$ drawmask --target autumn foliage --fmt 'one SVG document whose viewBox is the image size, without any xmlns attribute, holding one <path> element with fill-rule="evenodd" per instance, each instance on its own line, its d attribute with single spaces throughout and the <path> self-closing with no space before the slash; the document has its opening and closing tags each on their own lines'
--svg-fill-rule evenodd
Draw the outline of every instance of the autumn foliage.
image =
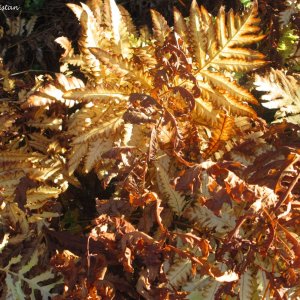
<svg viewBox="0 0 300 300">
<path fill-rule="evenodd" d="M 35 86 L 21 90 L 18 101 L 0 101 L 1 142 L 0 147 L 1 226 L 2 230 L 0 275 L 3 279 L 2 296 L 6 299 L 186 299 L 296 299 L 300 296 L 300 172 L 300 87 L 297 69 L 299 50 L 287 37 L 281 39 L 288 49 L 282 61 L 282 69 L 274 69 L 264 41 L 270 38 L 260 27 L 263 4 L 269 1 L 254 2 L 242 12 L 225 11 L 223 6 L 215 17 L 195 1 L 191 3 L 189 16 L 185 18 L 178 9 L 174 8 L 174 26 L 170 27 L 162 15 L 152 9 L 153 30 L 138 30 L 127 11 L 112 0 L 97 1 L 88 0 L 86 4 L 68 4 L 80 23 L 81 31 L 77 46 L 64 36 L 55 40 L 65 50 L 60 59 L 61 72 L 53 76 L 47 75 L 37 77 Z M 13 94 L 15 82 L 3 63 L 0 69 L 5 92 Z M 275 112 L 271 125 L 258 115 L 260 105 Z M 287 6 L 282 5 L 282 14 L 278 16 L 278 27 L 284 21 Z"/>
</svg>

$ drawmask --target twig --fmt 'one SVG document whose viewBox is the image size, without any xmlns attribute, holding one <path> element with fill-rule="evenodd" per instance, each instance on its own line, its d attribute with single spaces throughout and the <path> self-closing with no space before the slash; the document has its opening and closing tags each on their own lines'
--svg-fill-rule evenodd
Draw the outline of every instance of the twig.
<svg viewBox="0 0 300 300">
<path fill-rule="evenodd" d="M 22 71 L 10 74 L 9 77 L 17 76 L 23 74 L 31 72 L 35 72 L 48 73 L 55 73 L 53 74 L 57 73 L 57 72 L 46 70 L 38 70 L 30 69 L 28 70 Z M 4 80 L 5 79 L 3 76 L 1 79 L 0 77 L 0 81 Z"/>
<path fill-rule="evenodd" d="M 285 195 L 277 204 L 274 210 L 275 211 L 286 201 L 289 195 L 290 194 L 297 183 L 300 177 L 300 171 L 297 176 L 292 182 L 287 191 Z"/>
</svg>

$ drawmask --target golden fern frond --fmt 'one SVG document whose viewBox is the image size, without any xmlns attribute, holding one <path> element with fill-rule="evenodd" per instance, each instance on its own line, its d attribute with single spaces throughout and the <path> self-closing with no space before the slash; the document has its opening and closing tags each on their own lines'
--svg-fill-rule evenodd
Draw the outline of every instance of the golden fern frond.
<svg viewBox="0 0 300 300">
<path fill-rule="evenodd" d="M 106 37 L 103 27 L 98 22 L 90 8 L 85 4 L 82 3 L 80 6 L 73 4 L 67 4 L 76 16 L 80 22 L 82 30 L 78 43 L 82 61 L 81 68 L 82 70 L 88 77 L 97 82 L 101 76 L 101 65 L 99 61 L 94 57 L 88 49 L 90 47 L 98 47 L 100 46 L 106 48 L 112 46 L 113 43 L 111 42 L 112 36 L 108 31 Z"/>
<path fill-rule="evenodd" d="M 134 26 L 127 11 L 122 7 L 118 7 L 114 1 L 110 0 L 103 1 L 89 1 L 85 4 L 81 3 L 81 6 L 73 4 L 68 4 L 69 8 L 72 10 L 80 22 L 82 30 L 78 43 L 82 62 L 78 64 L 79 56 L 69 54 L 67 59 L 63 59 L 65 63 L 75 64 L 80 65 L 83 72 L 93 81 L 97 83 L 101 83 L 101 79 L 104 75 L 101 63 L 88 49 L 94 47 L 104 50 L 111 51 L 116 55 L 120 55 L 124 58 L 130 58 L 132 55 L 134 41 L 137 37 L 135 31 Z M 65 49 L 67 45 L 65 41 L 57 40 Z"/>
<path fill-rule="evenodd" d="M 96 85 L 98 86 L 84 89 L 76 89 L 68 91 L 69 92 L 64 93 L 63 97 L 66 99 L 73 99 L 85 102 L 90 100 L 95 101 L 100 100 L 98 101 L 103 101 L 107 100 L 114 99 L 122 101 L 127 101 L 131 92 L 127 89 L 118 88 L 108 88 L 102 85 Z"/>
<path fill-rule="evenodd" d="M 32 152 L 32 153 L 29 154 L 24 151 L 20 150 L 14 150 L 16 151 L 9 150 L 11 151 L 1 151 L 0 159 L 1 167 L 4 168 L 6 163 L 18 163 L 22 161 L 37 162 L 43 157 L 41 154 Z"/>
<path fill-rule="evenodd" d="M 254 96 L 247 90 L 238 85 L 235 81 L 231 80 L 227 77 L 221 73 L 212 72 L 208 70 L 206 71 L 202 71 L 200 75 L 204 76 L 204 80 L 208 82 L 215 88 L 226 91 L 230 94 L 234 95 L 237 99 L 241 100 L 245 100 L 249 103 L 254 104 L 258 104 L 258 103 Z"/>
<path fill-rule="evenodd" d="M 132 61 L 126 59 L 121 57 L 114 54 L 110 54 L 110 53 L 99 48 L 90 48 L 90 51 L 104 64 L 118 77 L 128 76 L 132 80 L 136 82 L 141 84 L 141 86 L 147 88 L 147 89 L 152 88 L 152 78 L 149 73 L 144 71 L 141 67 L 134 65 Z"/>
<path fill-rule="evenodd" d="M 68 3 L 67 5 L 72 11 L 75 15 L 78 20 L 80 21 L 81 15 L 83 11 L 83 8 L 80 6 L 72 3 Z"/>
<path fill-rule="evenodd" d="M 203 154 L 203 158 L 209 157 L 215 152 L 221 148 L 222 144 L 225 144 L 236 132 L 236 130 L 234 122 L 234 118 L 230 117 L 226 115 L 220 115 L 220 118 L 216 128 L 212 131 L 212 135 L 210 139 L 209 140 L 208 147 Z"/>
<path fill-rule="evenodd" d="M 152 69 L 154 69 L 157 63 L 157 59 L 155 55 L 155 47 L 151 45 L 146 45 L 148 46 L 134 48 L 133 51 L 134 51 L 133 58 L 135 60 L 139 62 L 140 62 L 140 64 L 145 71 L 149 71 Z"/>
<path fill-rule="evenodd" d="M 204 15 L 200 10 L 196 1 L 193 1 L 190 10 L 190 22 L 189 26 L 190 26 L 192 42 L 191 49 L 201 70 L 205 66 L 206 62 L 206 58 L 208 46 L 208 42 L 207 31 L 210 25 L 205 23 Z M 202 12 L 206 12 L 203 7 Z"/>
<path fill-rule="evenodd" d="M 237 84 L 227 72 L 245 72 L 256 68 L 265 64 L 264 55 L 248 48 L 242 46 L 260 41 L 265 36 L 258 34 L 260 29 L 256 24 L 260 21 L 257 17 L 257 3 L 254 3 L 251 9 L 242 16 L 236 15 L 231 11 L 226 14 L 224 8 L 221 8 L 215 22 L 204 6 L 199 8 L 195 0 L 194 0 L 191 7 L 190 14 L 190 22 L 186 21 L 179 12 L 175 10 L 174 15 L 175 22 L 174 27 L 176 32 L 181 35 L 185 45 L 183 48 L 192 53 L 194 59 L 196 70 L 195 78 L 197 78 L 202 96 L 205 100 L 212 102 L 215 108 L 226 107 L 232 114 L 241 115 L 256 116 L 255 112 L 246 103 L 258 104 L 256 99 L 246 90 Z M 188 28 L 190 31 L 190 40 L 186 33 Z"/>
<path fill-rule="evenodd" d="M 73 146 L 72 151 L 69 156 L 68 167 L 69 176 L 70 175 L 72 175 L 78 167 L 80 164 L 81 160 L 86 154 L 88 150 L 89 145 L 87 144 L 79 144 Z"/>
<path fill-rule="evenodd" d="M 85 67 L 83 66 L 84 62 L 81 56 L 82 55 L 74 54 L 74 49 L 70 40 L 66 37 L 60 37 L 54 40 L 66 51 L 61 55 L 60 62 L 63 63 L 60 67 L 60 72 L 63 73 L 69 70 L 69 66 L 67 65 L 71 65 L 81 67 Z"/>
<path fill-rule="evenodd" d="M 0 153 L 1 160 L 0 165 L 0 186 L 2 190 L 2 196 L 1 217 L 10 221 L 13 227 L 18 227 L 18 234 L 13 234 L 9 241 L 10 244 L 18 244 L 33 234 L 35 229 L 40 230 L 37 224 L 46 223 L 49 218 L 58 217 L 59 215 L 57 211 L 51 211 L 52 205 L 56 198 L 67 189 L 68 185 L 66 179 L 62 158 L 53 158 L 37 153 L 26 153 L 24 150 L 12 151 L 7 150 Z M 30 211 L 30 216 L 26 217 L 25 211 Z M 76 179 L 69 182 L 74 182 L 76 186 Z"/>
<path fill-rule="evenodd" d="M 55 40 L 65 51 L 61 56 L 61 57 L 60 61 L 64 61 L 68 58 L 72 57 L 74 54 L 74 49 L 73 49 L 71 41 L 66 37 L 62 37 L 64 36 L 60 37 Z"/>
<path fill-rule="evenodd" d="M 104 6 L 103 0 L 87 0 L 86 3 L 86 4 L 90 9 L 93 13 L 96 20 L 99 25 L 103 24 L 104 22 L 103 14 Z"/>
<path fill-rule="evenodd" d="M 158 44 L 162 46 L 167 36 L 168 36 L 171 31 L 170 27 L 168 26 L 167 22 L 163 16 L 159 13 L 157 11 L 151 10 L 152 23 L 153 25 L 154 38 L 157 40 Z"/>
<path fill-rule="evenodd" d="M 122 120 L 123 112 L 121 111 L 116 114 L 112 115 L 109 116 L 113 117 L 108 120 L 101 120 L 102 122 L 96 126 L 94 126 L 89 130 L 83 134 L 73 139 L 73 144 L 78 144 L 88 142 L 93 140 L 97 137 L 102 137 L 102 136 L 106 138 L 110 137 L 110 135 L 115 133 L 119 127 L 123 124 L 123 118 Z"/>
<path fill-rule="evenodd" d="M 188 41 L 189 40 L 188 33 L 188 27 L 184 18 L 180 12 L 177 8 L 174 8 L 174 28 L 175 32 L 177 32 L 187 46 L 189 44 Z"/>
<path fill-rule="evenodd" d="M 46 129 L 50 129 L 54 130 L 59 131 L 62 129 L 62 119 L 55 117 L 48 117 L 44 116 L 39 119 L 40 120 L 35 120 L 33 119 L 28 121 L 27 124 L 28 126 L 37 128 Z"/>
<path fill-rule="evenodd" d="M 129 35 L 128 30 L 126 24 L 123 20 L 121 13 L 115 1 L 109 0 L 105 0 L 105 5 L 106 3 L 109 8 L 108 10 L 110 22 L 106 22 L 110 30 L 113 34 L 113 40 L 117 47 L 119 54 L 122 54 L 123 57 L 127 57 L 130 51 L 128 50 L 129 43 L 128 38 L 129 40 Z M 128 49 L 127 53 L 126 49 Z"/>
<path fill-rule="evenodd" d="M 204 125 L 212 127 L 214 127 L 218 121 L 219 115 L 223 113 L 222 111 L 214 108 L 211 102 L 205 101 L 200 98 L 196 98 L 195 101 L 196 103 L 194 111 L 192 113 L 192 117 L 194 122 L 198 125 Z M 209 89 L 208 85 L 205 87 Z"/>
<path fill-rule="evenodd" d="M 128 32 L 135 37 L 137 36 L 137 30 L 134 24 L 130 14 L 129 13 L 123 6 L 119 5 L 118 6 L 119 10 L 121 14 L 123 21 L 125 25 L 124 29 L 127 29 Z"/>
<path fill-rule="evenodd" d="M 226 15 L 224 7 L 221 8 L 217 17 L 216 22 L 217 41 L 219 46 L 216 53 L 213 54 L 217 57 L 210 62 L 216 65 L 220 64 L 220 68 L 223 68 L 222 59 L 225 59 L 226 62 L 230 62 L 234 64 L 233 69 L 241 71 L 247 71 L 247 63 L 249 63 L 250 69 L 266 63 L 260 58 L 265 58 L 263 54 L 257 52 L 247 48 L 240 49 L 239 46 L 260 42 L 264 37 L 264 35 L 259 34 L 260 28 L 256 24 L 260 22 L 260 20 L 257 16 L 258 10 L 258 6 L 257 2 L 254 2 L 249 12 L 241 16 L 238 14 L 235 15 L 231 9 Z M 230 63 L 225 68 L 230 70 L 231 68 Z M 238 67 L 238 62 L 241 62 L 241 66 Z M 239 60 L 235 60 L 236 57 Z"/>
<path fill-rule="evenodd" d="M 80 21 L 82 28 L 82 33 L 78 42 L 79 48 L 84 64 L 82 67 L 82 71 L 90 78 L 96 82 L 99 82 L 100 80 L 102 70 L 101 68 L 101 64 L 91 53 L 88 48 L 91 47 L 96 47 L 99 45 L 98 40 L 99 35 L 99 31 L 95 30 L 98 26 L 92 14 L 89 14 L 84 10 L 81 15 Z M 108 47 L 111 43 L 106 39 L 101 39 L 101 47 Z"/>
<path fill-rule="evenodd" d="M 241 100 L 241 96 L 232 92 L 235 89 L 236 85 L 234 82 L 230 82 L 228 78 L 223 81 L 223 87 L 219 88 L 218 89 L 217 85 L 221 85 L 220 79 L 214 80 L 210 80 L 210 84 L 207 82 L 204 83 L 199 80 L 204 80 L 204 78 L 201 74 L 201 76 L 196 76 L 197 80 L 199 78 L 198 85 L 202 93 L 202 98 L 209 102 L 216 110 L 224 109 L 231 115 L 243 116 L 256 117 L 256 112 L 244 101 L 248 101 L 245 98 Z M 201 101 L 196 101 L 196 107 L 200 102 Z M 242 93 L 240 90 L 240 94 Z M 249 96 L 246 97 L 249 98 Z"/>
<path fill-rule="evenodd" d="M 233 79 L 233 70 L 248 71 L 247 67 L 236 69 L 233 65 L 245 63 L 254 68 L 263 63 L 263 55 L 241 46 L 252 43 L 249 39 L 255 36 L 259 40 L 264 37 L 258 34 L 257 4 L 241 17 L 230 12 L 226 15 L 222 8 L 216 22 L 204 7 L 199 8 L 194 0 L 190 12 L 190 22 L 183 18 L 179 11 L 175 10 L 175 35 L 160 14 L 153 11 L 154 34 L 151 42 L 145 45 L 140 38 L 128 39 L 121 31 L 123 19 L 121 10 L 110 0 L 99 3 L 103 11 L 96 10 L 94 17 L 86 6 L 72 7 L 79 19 L 85 18 L 82 41 L 86 40 L 80 53 L 89 50 L 91 59 L 98 62 L 90 64 L 96 71 L 90 69 L 89 74 L 93 74 L 91 85 L 80 89 L 73 89 L 63 94 L 66 99 L 73 99 L 90 103 L 71 117 L 68 126 L 68 132 L 72 137 L 72 149 L 69 156 L 69 172 L 73 173 L 84 157 L 84 167 L 87 172 L 100 160 L 103 153 L 111 146 L 122 143 L 125 123 L 140 120 L 145 114 L 141 112 L 134 113 L 126 111 L 131 107 L 130 94 L 151 95 L 162 111 L 166 110 L 174 114 L 191 113 L 192 121 L 200 139 L 205 140 L 201 150 L 206 151 L 206 156 L 212 155 L 236 134 L 236 124 L 230 121 L 233 115 L 256 116 L 255 112 L 247 103 L 257 104 L 256 99 Z M 127 138 L 127 145 L 145 149 L 149 143 L 149 129 L 143 124 L 134 124 Z M 117 47 L 122 40 L 129 42 L 131 51 L 129 55 L 120 52 Z M 91 23 L 101 27 L 98 37 L 93 36 L 96 31 L 89 29 Z M 184 132 L 185 122 L 177 122 L 179 132 Z M 117 104 L 113 112 L 107 106 Z M 224 61 L 227 67 L 220 67 Z M 210 137 L 204 131 L 211 131 Z M 91 5 L 95 8 L 95 3 L 91 0 Z M 102 113 L 110 119 L 102 118 Z M 185 72 L 190 72 L 188 79 Z M 104 151 L 95 149 L 103 147 Z M 98 43 L 99 36 L 103 37 Z M 179 61 L 175 63 L 175 56 Z M 92 43 L 87 41 L 93 39 Z"/>
<path fill-rule="evenodd" d="M 84 170 L 85 172 L 89 172 L 100 159 L 103 154 L 111 149 L 114 145 L 112 139 L 101 139 L 99 138 L 89 143 L 89 147 L 85 160 L 84 166 Z"/>
<path fill-rule="evenodd" d="M 61 189 L 55 187 L 45 186 L 41 186 L 41 187 L 34 189 L 30 189 L 26 191 L 26 194 L 27 202 L 25 206 L 29 209 L 33 210 L 41 208 L 44 205 L 50 200 L 54 198 L 56 198 L 62 193 Z"/>
<path fill-rule="evenodd" d="M 91 169 L 100 158 L 103 153 L 109 150 L 108 147 L 112 147 L 114 142 L 121 138 L 124 126 L 123 115 L 127 107 L 127 103 L 124 101 L 118 103 L 117 99 L 111 99 L 107 102 L 96 102 L 88 104 L 82 109 L 76 113 L 70 118 L 69 127 L 69 134 L 73 135 L 72 146 L 72 150 L 69 156 L 69 161 L 68 165 L 69 169 L 69 174 L 72 174 L 78 166 L 82 158 L 86 156 L 85 163 L 85 171 L 87 172 L 91 170 Z"/>
<path fill-rule="evenodd" d="M 240 46 L 255 43 L 264 38 L 264 35 L 257 34 L 261 29 L 256 25 L 260 20 L 257 16 L 257 4 L 255 1 L 250 10 L 242 16 L 235 14 L 230 10 L 226 15 L 224 7 L 221 7 L 215 22 L 212 17 L 202 5 L 200 9 L 194 0 L 191 7 L 189 27 L 191 31 L 192 42 L 191 49 L 195 56 L 198 65 L 199 71 L 213 67 L 217 69 L 222 69 L 238 71 L 248 71 L 247 65 L 251 69 L 266 63 L 263 61 L 264 55 L 247 48 L 240 48 Z M 183 19 L 179 12 L 176 12 L 175 22 L 175 28 L 183 28 Z M 176 24 L 176 20 L 178 20 L 179 24 Z"/>
<path fill-rule="evenodd" d="M 0 106 L 0 134 L 1 140 L 0 144 L 4 143 L 7 136 L 9 136 L 9 132 L 11 131 L 14 126 L 16 121 L 20 115 L 15 106 L 11 105 L 9 102 L 5 101 L 1 101 Z"/>
<path fill-rule="evenodd" d="M 85 87 L 83 81 L 75 77 L 68 77 L 62 74 L 57 74 L 55 79 L 54 79 L 48 83 L 43 87 L 43 86 L 38 87 L 36 91 L 31 95 L 23 105 L 24 108 L 35 106 L 43 106 L 55 103 L 61 103 L 68 107 L 74 106 L 76 102 L 71 99 L 66 99 L 63 97 L 64 93 L 73 89 L 77 89 Z"/>
</svg>

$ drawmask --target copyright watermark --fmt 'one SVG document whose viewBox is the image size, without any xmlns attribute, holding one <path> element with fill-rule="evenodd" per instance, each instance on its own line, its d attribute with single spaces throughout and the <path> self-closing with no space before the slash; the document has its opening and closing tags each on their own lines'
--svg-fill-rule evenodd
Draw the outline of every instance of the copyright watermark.
<svg viewBox="0 0 300 300">
<path fill-rule="evenodd" d="M 5 4 L 7 5 L 1 5 L 0 3 L 0 11 L 16 11 L 20 10 L 20 6 L 15 5 L 13 6 L 14 5 L 9 5 Z"/>
</svg>

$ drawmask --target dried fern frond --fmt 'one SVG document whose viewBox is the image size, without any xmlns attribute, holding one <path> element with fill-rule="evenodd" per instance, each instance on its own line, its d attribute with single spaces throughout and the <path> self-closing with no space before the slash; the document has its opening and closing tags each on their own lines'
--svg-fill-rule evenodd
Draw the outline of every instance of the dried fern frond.
<svg viewBox="0 0 300 300">
<path fill-rule="evenodd" d="M 163 165 L 156 161 L 155 166 L 156 168 L 157 182 L 159 182 L 158 186 L 160 191 L 165 198 L 167 200 L 168 204 L 175 213 L 179 215 L 181 214 L 186 203 L 186 202 L 183 195 L 182 195 L 173 188 L 170 183 L 170 178 L 169 178 L 167 170 L 165 169 Z"/>
<path fill-rule="evenodd" d="M 101 157 L 102 154 L 112 148 L 115 142 L 121 141 L 121 135 L 123 130 L 124 124 L 122 117 L 126 110 L 127 103 L 121 102 L 119 104 L 117 99 L 105 103 L 100 101 L 93 104 L 92 106 L 88 104 L 82 109 L 73 115 L 70 120 L 69 129 L 69 133 L 74 136 L 72 144 L 73 149 L 70 154 L 69 169 L 69 173 L 72 174 L 78 166 L 82 158 L 86 156 L 85 163 L 85 171 L 88 172 L 91 170 Z"/>
<path fill-rule="evenodd" d="M 64 93 L 70 90 L 77 89 L 84 87 L 84 83 L 79 79 L 75 77 L 67 77 L 62 74 L 57 74 L 55 79 L 51 82 L 47 84 L 43 87 L 38 87 L 37 91 L 33 93 L 23 105 L 23 107 L 40 106 L 44 106 L 55 103 L 59 102 L 64 104 L 65 106 L 70 107 L 74 106 L 76 102 L 71 99 L 66 99 L 63 97 Z"/>
<path fill-rule="evenodd" d="M 285 0 L 287 8 L 283 11 L 280 12 L 280 21 L 283 25 L 287 25 L 290 21 L 293 14 L 296 14 L 300 12 L 300 6 L 297 0 Z"/>
<path fill-rule="evenodd" d="M 176 9 L 173 29 L 158 12 L 152 11 L 153 33 L 137 34 L 127 11 L 112 0 L 90 0 L 85 4 L 68 4 L 82 26 L 77 48 L 63 36 L 56 41 L 65 49 L 61 60 L 65 74 L 59 74 L 55 78 L 39 77 L 25 104 L 16 103 L 13 113 L 9 113 L 10 105 L 0 106 L 0 118 L 4 121 L 0 154 L 0 211 L 6 234 L 0 244 L 0 251 L 4 258 L 2 270 L 6 276 L 7 295 L 12 298 L 24 297 L 40 292 L 41 296 L 52 297 L 51 292 L 57 281 L 40 264 L 42 256 L 46 254 L 34 237 L 43 238 L 42 229 L 53 247 L 65 249 L 62 254 L 56 254 L 51 263 L 65 278 L 64 298 L 97 298 L 198 299 L 231 298 L 252 299 L 295 294 L 299 272 L 299 230 L 296 226 L 299 215 L 299 127 L 285 122 L 269 126 L 257 116 L 253 105 L 259 104 L 254 96 L 236 80 L 241 73 L 251 71 L 265 64 L 265 56 L 247 46 L 262 41 L 257 1 L 242 13 L 226 12 L 222 6 L 215 18 L 193 0 L 189 18 L 185 18 Z M 284 118 L 297 111 L 298 85 L 296 77 L 272 70 L 273 82 L 265 77 L 258 77 L 260 90 L 270 93 L 264 96 L 269 106 L 275 96 Z M 67 231 L 60 231 L 60 227 L 66 227 L 68 215 L 58 225 L 50 219 L 59 216 L 58 201 L 67 202 L 72 193 L 87 205 L 89 217 L 94 218 L 95 201 L 99 215 L 90 225 L 94 228 L 86 235 L 72 235 Z M 85 77 L 84 82 L 71 74 L 67 64 L 77 64 Z M 10 252 L 9 246 L 21 246 L 17 255 Z M 33 249 L 31 258 L 26 250 L 27 242 Z M 75 202 L 66 204 L 65 212 Z M 7 134 L 10 124 L 14 133 Z"/>
<path fill-rule="evenodd" d="M 203 94 L 202 97 L 211 102 L 216 107 L 226 107 L 235 114 L 254 116 L 255 112 L 243 103 L 247 102 L 257 104 L 255 98 L 247 91 L 235 83 L 233 79 L 226 77 L 222 71 L 240 71 L 245 72 L 261 66 L 265 64 L 264 55 L 248 48 L 242 46 L 263 40 L 264 36 L 257 33 L 261 30 L 256 24 L 260 21 L 257 15 L 257 3 L 254 3 L 249 11 L 242 16 L 236 15 L 231 10 L 226 14 L 223 7 L 221 8 L 215 22 L 212 17 L 204 7 L 199 8 L 195 1 L 193 1 L 190 14 L 190 22 L 185 21 L 179 12 L 175 10 L 175 29 L 178 34 L 181 35 L 184 42 L 183 48 L 191 51 L 196 62 L 197 69 L 196 73 L 196 77 L 199 82 L 209 83 L 209 85 L 200 84 L 200 89 Z M 187 29 L 190 29 L 191 42 L 186 33 Z"/>
<path fill-rule="evenodd" d="M 256 90 L 263 92 L 268 92 L 260 98 L 264 101 L 262 105 L 270 109 L 276 109 L 275 118 L 275 122 L 279 122 L 285 119 L 289 122 L 296 124 L 300 123 L 299 115 L 300 111 L 300 85 L 298 76 L 286 75 L 285 71 L 271 69 L 270 73 L 265 76 L 256 75 L 254 84 L 256 85 Z"/>
<path fill-rule="evenodd" d="M 58 295 L 50 291 L 63 281 L 55 279 L 55 275 L 52 271 L 48 270 L 41 273 L 35 274 L 36 273 L 31 271 L 40 264 L 39 262 L 44 254 L 44 249 L 39 244 L 30 256 L 28 260 L 24 262 L 24 259 L 21 254 L 11 257 L 11 258 L 6 266 L 0 267 L 0 271 L 5 273 L 6 277 L 5 278 L 6 289 L 5 287 L 7 297 L 11 297 L 14 299 L 24 299 L 28 297 L 34 299 L 38 293 L 42 300 L 50 299 L 48 298 Z M 47 282 L 46 284 L 43 282 Z"/>
</svg>

